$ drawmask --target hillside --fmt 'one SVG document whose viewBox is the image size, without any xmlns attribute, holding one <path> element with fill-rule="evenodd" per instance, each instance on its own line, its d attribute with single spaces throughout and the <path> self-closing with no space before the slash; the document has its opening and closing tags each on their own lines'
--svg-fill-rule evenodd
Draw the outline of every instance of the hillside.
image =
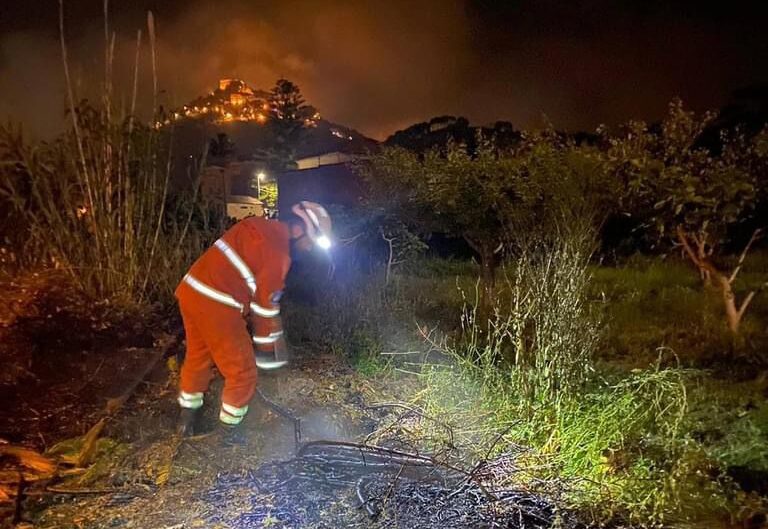
<svg viewBox="0 0 768 529">
<path fill-rule="evenodd" d="M 287 119 L 274 101 L 270 103 L 270 92 L 254 88 L 240 79 L 221 79 L 217 88 L 205 95 L 197 97 L 181 107 L 163 113 L 158 126 L 173 129 L 176 172 L 180 175 L 186 174 L 190 162 L 199 158 L 211 140 L 224 133 L 234 147 L 233 157 L 237 159 L 269 161 L 275 157 L 275 152 L 281 149 L 289 151 L 294 159 L 330 152 L 361 153 L 375 147 L 378 143 L 351 128 L 325 120 L 312 106 L 303 104 L 303 99 L 296 105 L 299 111 L 298 125 L 301 130 L 294 141 L 287 142 L 279 136 L 279 121 Z"/>
</svg>

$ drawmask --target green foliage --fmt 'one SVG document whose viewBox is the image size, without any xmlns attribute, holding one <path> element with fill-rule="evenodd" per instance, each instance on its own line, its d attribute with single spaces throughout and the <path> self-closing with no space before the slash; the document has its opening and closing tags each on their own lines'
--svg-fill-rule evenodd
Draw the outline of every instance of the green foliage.
<svg viewBox="0 0 768 529">
<path fill-rule="evenodd" d="M 764 381 L 735 382 L 700 378 L 690 391 L 690 404 L 691 412 L 686 419 L 686 428 L 701 441 L 708 456 L 717 462 L 720 468 L 740 467 L 749 468 L 756 471 L 768 471 L 768 404 L 761 392 L 765 390 Z"/>
<path fill-rule="evenodd" d="M 278 187 L 277 182 L 274 181 L 270 182 L 264 182 L 259 185 L 260 189 L 260 199 L 267 204 L 267 206 L 274 208 L 277 204 L 278 192 Z"/>
<path fill-rule="evenodd" d="M 563 139 L 550 129 L 541 133 L 526 135 L 522 143 L 511 154 L 517 162 L 516 168 L 518 187 L 527 190 L 522 195 L 523 201 L 508 210 L 505 224 L 508 231 L 508 240 L 520 247 L 540 241 L 554 241 L 569 230 L 585 230 L 596 228 L 613 209 L 617 193 L 616 182 L 609 178 L 599 152 L 596 148 L 586 145 L 579 145 L 568 139 Z"/>
<path fill-rule="evenodd" d="M 690 464 L 696 451 L 684 443 L 681 425 L 687 406 L 685 380 L 691 375 L 679 370 L 640 370 L 618 383 L 597 382 L 570 401 L 541 400 L 532 409 L 520 396 L 520 390 L 508 379 L 477 378 L 476 373 L 436 365 L 423 373 L 424 389 L 420 396 L 422 404 L 431 415 L 443 418 L 453 429 L 454 437 L 460 448 L 478 457 L 484 457 L 489 444 L 500 439 L 493 452 L 501 455 L 511 446 L 531 447 L 532 451 L 516 459 L 516 471 L 506 486 L 540 487 L 553 479 L 564 484 L 566 498 L 573 506 L 599 522 L 618 519 L 647 524 L 675 520 L 701 490 L 697 483 L 695 488 L 683 467 Z"/>
<path fill-rule="evenodd" d="M 491 144 L 483 143 L 475 153 L 469 153 L 464 146 L 450 145 L 445 152 L 433 150 L 421 156 L 402 148 L 386 148 L 360 168 L 368 185 L 371 207 L 383 211 L 383 215 L 395 213 L 405 225 L 418 233 L 447 232 L 463 237 L 479 254 L 485 270 L 489 272 L 495 269 L 498 260 L 494 251 L 503 240 L 503 211 L 514 199 L 515 193 L 510 169 L 511 159 L 498 157 Z M 486 273 L 487 281 L 492 278 Z"/>
<path fill-rule="evenodd" d="M 560 236 L 561 246 L 541 245 L 523 254 L 525 263 L 510 262 L 497 291 L 497 310 L 490 324 L 465 312 L 464 327 L 452 325 L 467 300 L 463 293 L 476 289 L 476 266 L 470 262 L 417 258 L 399 270 L 385 289 L 380 276 L 355 278 L 345 290 L 323 287 L 331 310 L 308 310 L 295 304 L 285 310 L 302 310 L 287 320 L 302 329 L 309 324 L 313 330 L 308 340 L 326 350 L 344 353 L 361 374 L 375 379 L 386 373 L 392 377 L 389 388 L 395 391 L 400 367 L 413 372 L 413 363 L 403 367 L 398 361 L 416 362 L 416 356 L 381 356 L 380 351 L 420 351 L 415 333 L 404 332 L 416 322 L 424 330 L 439 325 L 429 336 L 441 345 L 440 330 L 453 339 L 438 362 L 434 352 L 424 357 L 437 362 L 424 366 L 419 376 L 420 388 L 408 390 L 406 398 L 451 427 L 459 453 L 471 458 L 485 458 L 490 445 L 496 446 L 490 455 L 504 454 L 520 445 L 532 449 L 517 455 L 510 485 L 561 492 L 572 505 L 596 520 L 631 521 L 638 525 L 713 524 L 722 519 L 743 519 L 751 509 L 760 509 L 761 499 L 741 491 L 737 480 L 728 476 L 734 466 L 757 472 L 768 468 L 768 415 L 764 381 L 735 382 L 692 367 L 709 364 L 727 344 L 710 330 L 716 307 L 702 312 L 708 298 L 682 262 L 635 256 L 619 268 L 585 266 L 590 245 L 576 258 Z M 523 328 L 529 353 L 524 363 L 515 364 L 516 328 Z M 759 253 L 748 270 L 757 282 L 765 277 L 764 260 Z M 570 390 L 554 383 L 570 367 L 575 368 Z M 434 440 L 445 434 L 442 430 L 418 433 Z M 768 309 L 757 306 L 753 317 L 766 317 Z M 524 296 L 539 291 L 540 304 Z M 601 363 L 591 363 L 592 353 L 600 353 Z M 516 298 L 526 310 L 512 310 Z M 758 327 L 750 339 L 757 340 L 763 330 Z"/>
<path fill-rule="evenodd" d="M 766 429 L 758 419 L 737 419 L 732 406 L 713 405 L 708 388 L 697 392 L 693 402 L 689 389 L 702 374 L 695 371 L 654 366 L 649 369 L 638 369 L 614 382 L 597 377 L 570 400 L 554 399 L 544 395 L 532 407 L 524 392 L 507 370 L 489 364 L 482 370 L 465 368 L 463 349 L 449 350 L 461 367 L 433 366 L 422 373 L 424 388 L 418 400 L 429 413 L 450 424 L 459 449 L 478 457 L 487 457 L 487 448 L 495 442 L 493 453 L 504 454 L 509 447 L 522 446 L 532 449 L 515 459 L 516 472 L 508 478 L 507 486 L 543 487 L 554 486 L 572 506 L 596 522 L 621 521 L 642 526 L 665 526 L 676 523 L 706 522 L 738 515 L 742 507 L 755 501 L 739 492 L 732 482 L 723 478 L 727 466 L 742 464 L 759 467 L 765 456 Z M 714 437 L 710 442 L 702 441 L 703 431 Z"/>
<path fill-rule="evenodd" d="M 388 372 L 391 363 L 385 360 L 384 357 L 379 354 L 374 350 L 362 355 L 361 355 L 353 359 L 353 365 L 357 372 L 366 377 L 374 378 Z"/>
<path fill-rule="evenodd" d="M 418 154 L 399 147 L 386 148 L 358 167 L 368 186 L 371 208 L 381 211 L 383 218 L 395 214 L 407 228 L 421 234 L 435 232 L 448 233 L 461 237 L 475 250 L 480 258 L 482 275 L 486 289 L 493 285 L 496 267 L 501 263 L 501 250 L 505 243 L 525 244 L 528 237 L 541 238 L 589 213 L 590 220 L 599 215 L 595 213 L 607 190 L 601 161 L 590 149 L 560 140 L 553 133 L 529 136 L 513 150 L 504 150 L 480 136 L 474 149 L 451 143 L 443 150 L 434 149 L 423 154 Z"/>
<path fill-rule="evenodd" d="M 678 228 L 700 240 L 708 252 L 727 241 L 729 227 L 745 220 L 753 211 L 758 187 L 759 167 L 765 167 L 765 155 L 759 148 L 761 137 L 749 140 L 739 135 L 724 138 L 722 151 L 718 156 L 697 145 L 697 139 L 714 117 L 710 112 L 699 117 L 684 108 L 681 100 L 673 100 L 658 132 L 642 122 L 630 122 L 619 135 L 604 135 L 608 147 L 604 154 L 608 167 L 627 188 L 622 201 L 625 209 L 656 228 L 660 236 L 676 238 Z"/>
<path fill-rule="evenodd" d="M 737 226 L 754 214 L 759 194 L 760 176 L 766 174 L 767 160 L 762 148 L 762 137 L 748 138 L 740 134 L 722 137 L 722 151 L 717 156 L 696 144 L 698 139 L 713 117 L 710 113 L 699 118 L 684 109 L 680 99 L 670 103 L 669 112 L 658 131 L 652 131 L 644 123 L 634 122 L 628 125 L 623 135 L 605 138 L 608 148 L 604 154 L 608 167 L 626 185 L 625 206 L 649 225 L 653 225 L 663 241 L 679 244 L 707 284 L 715 282 L 721 291 L 727 324 L 734 338 L 738 337 L 741 321 L 756 292 L 752 291 L 737 303 L 734 283 L 748 251 L 760 233 L 759 229 L 754 231 L 734 269 L 726 272 L 718 262 L 720 249 L 727 242 Z"/>
</svg>

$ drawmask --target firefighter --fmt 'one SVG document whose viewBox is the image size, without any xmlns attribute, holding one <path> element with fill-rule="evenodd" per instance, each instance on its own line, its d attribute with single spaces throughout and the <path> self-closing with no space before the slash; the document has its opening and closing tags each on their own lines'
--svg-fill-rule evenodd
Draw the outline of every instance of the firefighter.
<svg viewBox="0 0 768 529">
<path fill-rule="evenodd" d="M 225 232 L 192 266 L 176 289 L 186 337 L 186 356 L 181 369 L 179 403 L 181 409 L 176 432 L 183 436 L 193 435 L 195 421 L 212 377 L 214 364 L 225 379 L 219 416 L 221 424 L 230 432 L 243 421 L 256 388 L 258 369 L 276 369 L 286 364 L 286 349 L 280 317 L 279 303 L 291 259 L 291 252 L 307 252 L 315 246 L 327 251 L 331 246 L 331 219 L 323 207 L 313 202 L 303 201 L 291 207 L 296 218 L 288 222 L 277 221 L 254 217 L 244 219 Z"/>
</svg>

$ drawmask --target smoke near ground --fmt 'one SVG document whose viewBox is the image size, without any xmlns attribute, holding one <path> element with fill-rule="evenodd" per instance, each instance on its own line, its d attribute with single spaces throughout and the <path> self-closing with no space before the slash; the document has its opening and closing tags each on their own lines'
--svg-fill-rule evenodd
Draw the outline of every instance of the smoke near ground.
<svg viewBox="0 0 768 529">
<path fill-rule="evenodd" d="M 381 139 L 400 127 L 441 114 L 461 114 L 480 124 L 504 118 L 519 127 L 539 126 L 545 113 L 556 125 L 573 129 L 591 129 L 601 122 L 617 123 L 630 118 L 654 119 L 662 114 L 669 99 L 677 94 L 697 108 L 720 106 L 736 87 L 767 81 L 768 47 L 759 26 L 760 10 L 742 2 L 711 9 L 683 1 L 673 7 L 644 2 L 618 4 L 604 0 L 577 2 L 491 2 L 483 0 L 362 2 L 297 0 L 284 2 L 142 0 L 128 4 L 112 2 L 113 29 L 118 32 L 115 75 L 123 88 L 128 89 L 135 44 L 135 31 L 144 26 L 146 9 L 155 11 L 158 29 L 161 100 L 172 107 L 214 88 L 217 78 L 237 76 L 266 89 L 281 75 L 295 81 L 324 116 Z M 63 90 L 55 2 L 34 2 L 5 5 L 0 33 L 0 116 L 22 121 L 34 134 L 50 136 L 62 123 Z M 103 76 L 103 5 L 99 0 L 70 0 L 65 3 L 75 81 L 82 87 Z M 145 29 L 142 54 L 141 110 L 149 110 L 151 98 Z"/>
</svg>

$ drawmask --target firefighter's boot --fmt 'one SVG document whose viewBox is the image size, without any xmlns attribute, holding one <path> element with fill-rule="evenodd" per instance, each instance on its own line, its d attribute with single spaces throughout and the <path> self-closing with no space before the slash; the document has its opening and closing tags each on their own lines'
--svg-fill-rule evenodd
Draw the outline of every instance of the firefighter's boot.
<svg viewBox="0 0 768 529">
<path fill-rule="evenodd" d="M 222 445 L 230 447 L 244 447 L 247 443 L 247 436 L 244 428 L 242 424 L 238 425 L 230 425 L 223 423 L 219 423 L 219 429 L 220 437 Z"/>
<path fill-rule="evenodd" d="M 181 408 L 180 411 L 176 426 L 176 434 L 182 437 L 190 437 L 195 435 L 195 430 L 198 414 L 198 409 L 185 408 Z"/>
</svg>

